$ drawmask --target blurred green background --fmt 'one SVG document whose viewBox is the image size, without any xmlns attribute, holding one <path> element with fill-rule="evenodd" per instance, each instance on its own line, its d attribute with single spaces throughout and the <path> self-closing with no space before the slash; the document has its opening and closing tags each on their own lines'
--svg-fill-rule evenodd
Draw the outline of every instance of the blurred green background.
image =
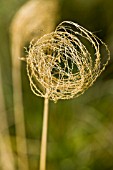
<svg viewBox="0 0 113 170">
<path fill-rule="evenodd" d="M 59 0 L 59 18 L 56 23 L 57 24 L 64 20 L 71 20 L 78 23 L 87 29 L 93 32 L 107 44 L 111 53 L 111 59 L 106 69 L 97 80 L 92 87 L 89 88 L 84 94 L 77 98 L 71 100 L 59 101 L 55 104 L 50 101 L 49 114 L 48 139 L 47 162 L 47 170 L 113 170 L 113 0 L 108 0 Z M 5 110 L 0 110 L 0 114 L 6 112 L 11 139 L 15 138 L 15 130 L 13 98 L 12 74 L 11 53 L 9 28 L 13 17 L 19 8 L 27 1 L 23 0 L 0 0 L 0 62 L 1 82 L 3 95 L 5 103 Z M 29 164 L 30 170 L 36 170 L 39 162 L 41 134 L 42 126 L 43 99 L 34 95 L 30 90 L 28 78 L 26 72 L 26 63 L 22 62 L 21 65 L 22 83 L 23 101 L 24 105 L 25 121 L 27 143 Z M 12 139 L 12 145 L 16 157 L 15 143 Z"/>
</svg>

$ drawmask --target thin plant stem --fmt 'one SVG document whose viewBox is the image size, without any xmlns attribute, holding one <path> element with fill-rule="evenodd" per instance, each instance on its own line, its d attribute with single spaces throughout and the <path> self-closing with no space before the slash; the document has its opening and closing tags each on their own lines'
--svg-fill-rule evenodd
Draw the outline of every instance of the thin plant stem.
<svg viewBox="0 0 113 170">
<path fill-rule="evenodd" d="M 46 170 L 46 158 L 47 144 L 47 136 L 48 122 L 48 113 L 49 99 L 46 97 L 44 101 L 44 108 L 43 117 L 43 121 L 42 136 L 41 143 L 40 158 L 40 170 Z"/>
<path fill-rule="evenodd" d="M 15 41 L 14 39 L 15 43 L 12 44 L 12 73 L 13 87 L 13 91 L 14 109 L 14 113 L 15 125 L 16 135 L 17 153 L 18 154 L 17 161 L 18 169 L 21 170 L 29 170 L 29 166 L 27 154 L 27 148 L 26 131 L 25 127 L 24 112 L 23 104 L 22 93 L 22 86 L 21 81 L 22 83 L 21 76 L 21 64 L 18 60 L 18 59 L 20 56 L 20 52 L 19 52 L 17 44 L 16 43 L 16 39 Z"/>
</svg>

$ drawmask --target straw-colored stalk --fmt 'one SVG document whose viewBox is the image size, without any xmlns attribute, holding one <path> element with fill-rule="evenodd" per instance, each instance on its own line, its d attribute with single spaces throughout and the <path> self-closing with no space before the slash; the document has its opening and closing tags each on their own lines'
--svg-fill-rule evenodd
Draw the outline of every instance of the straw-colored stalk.
<svg viewBox="0 0 113 170">
<path fill-rule="evenodd" d="M 21 65 L 18 59 L 22 57 L 22 54 L 23 48 L 27 42 L 29 42 L 32 38 L 36 36 L 39 38 L 43 35 L 47 33 L 52 31 L 55 25 L 56 16 L 58 8 L 58 5 L 57 0 L 31 0 L 21 7 L 14 17 L 12 22 L 10 31 L 11 33 L 11 39 L 12 47 L 11 45 L 12 61 L 12 70 L 13 88 L 14 108 L 15 121 L 16 129 L 17 152 L 18 154 L 18 164 L 19 170 L 27 170 L 29 169 L 28 165 L 27 152 L 26 132 L 25 130 L 23 105 L 22 96 L 22 92 L 21 69 Z M 19 161 L 22 159 L 23 163 Z M 24 153 L 24 157 L 22 153 L 22 151 Z"/>
<path fill-rule="evenodd" d="M 43 120 L 42 136 L 41 144 L 40 157 L 40 170 L 45 170 L 46 168 L 46 158 L 47 144 L 47 136 L 48 122 L 48 110 L 49 102 L 48 104 L 49 100 L 47 96 L 47 99 L 45 96 L 44 105 Z"/>
</svg>

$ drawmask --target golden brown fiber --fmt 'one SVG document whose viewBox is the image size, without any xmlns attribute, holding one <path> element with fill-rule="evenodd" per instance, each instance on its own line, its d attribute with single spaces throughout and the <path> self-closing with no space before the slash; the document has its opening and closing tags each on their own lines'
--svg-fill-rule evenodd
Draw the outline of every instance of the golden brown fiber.
<svg viewBox="0 0 113 170">
<path fill-rule="evenodd" d="M 56 101 L 59 99 L 68 99 L 79 96 L 81 94 L 93 84 L 93 83 L 104 69 L 110 57 L 110 53 L 105 43 L 104 43 L 92 33 L 81 26 L 73 22 L 69 21 L 64 21 L 58 25 L 55 31 L 51 33 L 45 35 L 39 39 L 31 42 L 26 60 L 27 62 L 27 73 L 30 81 L 30 85 L 33 92 L 38 96 L 47 97 L 51 100 Z"/>
</svg>

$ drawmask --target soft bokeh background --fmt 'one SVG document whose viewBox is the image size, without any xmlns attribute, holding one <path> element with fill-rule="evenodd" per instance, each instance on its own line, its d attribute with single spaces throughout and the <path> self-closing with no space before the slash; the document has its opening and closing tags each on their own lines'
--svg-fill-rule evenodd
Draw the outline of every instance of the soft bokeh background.
<svg viewBox="0 0 113 170">
<path fill-rule="evenodd" d="M 59 101 L 55 104 L 50 101 L 49 115 L 48 138 L 47 166 L 47 170 L 113 170 L 113 0 L 108 0 L 59 0 L 59 15 L 55 22 L 56 26 L 60 21 L 67 20 L 71 20 L 78 23 L 89 30 L 93 32 L 107 44 L 111 53 L 111 59 L 106 69 L 97 80 L 92 87 L 87 90 L 81 97 L 66 101 Z M 7 170 L 3 167 L 3 163 L 8 163 L 8 152 L 10 148 L 7 150 L 5 146 L 9 144 L 8 135 L 7 131 L 9 131 L 12 148 L 15 159 L 18 157 L 16 150 L 15 133 L 15 129 L 13 97 L 12 72 L 11 55 L 11 44 L 9 30 L 12 19 L 19 8 L 27 1 L 23 0 L 0 0 L 0 130 L 0 143 L 1 147 L 0 158 L 0 169 Z M 30 90 L 28 78 L 26 72 L 26 63 L 21 61 L 22 89 L 25 121 L 27 146 L 28 151 L 26 153 L 28 157 L 30 170 L 38 169 L 39 164 L 41 132 L 42 128 L 43 99 L 35 96 Z M 6 123 L 2 121 L 6 119 Z"/>
</svg>

